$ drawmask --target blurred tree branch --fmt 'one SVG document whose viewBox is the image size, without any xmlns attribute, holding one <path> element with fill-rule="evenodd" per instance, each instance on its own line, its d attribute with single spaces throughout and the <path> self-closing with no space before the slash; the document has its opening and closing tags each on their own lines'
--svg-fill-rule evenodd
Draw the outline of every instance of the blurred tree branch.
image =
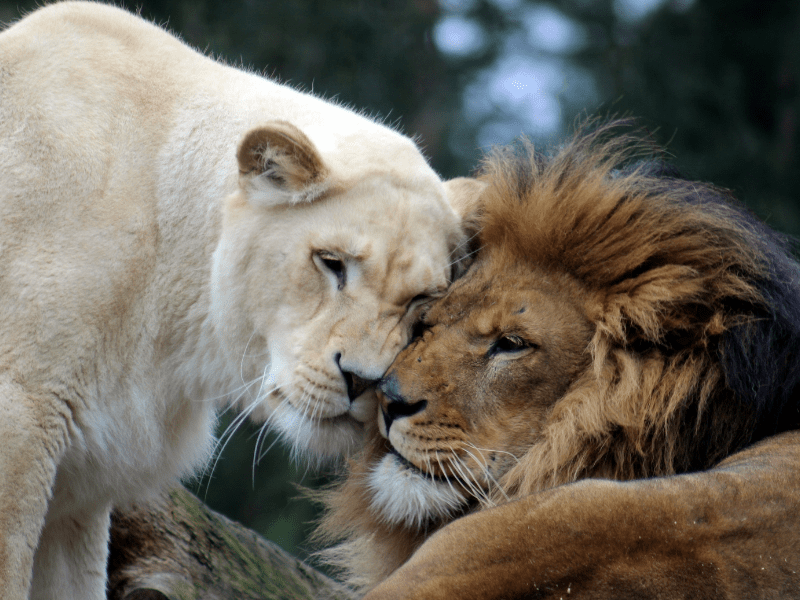
<svg viewBox="0 0 800 600">
<path fill-rule="evenodd" d="M 206 600 L 228 598 L 240 600 L 294 600 L 322 598 L 333 600 L 351 600 L 354 596 L 341 586 L 246 528 L 208 509 L 195 497 L 183 488 L 176 488 L 146 503 L 135 505 L 124 511 L 115 511 L 112 517 L 109 569 L 109 600 Z"/>
</svg>

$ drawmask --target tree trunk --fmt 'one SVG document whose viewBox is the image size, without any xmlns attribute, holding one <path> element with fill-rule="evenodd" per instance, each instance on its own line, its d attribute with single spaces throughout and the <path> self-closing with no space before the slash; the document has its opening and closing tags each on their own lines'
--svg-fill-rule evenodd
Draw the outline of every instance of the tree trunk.
<svg viewBox="0 0 800 600">
<path fill-rule="evenodd" d="M 309 599 L 352 600 L 355 596 L 343 587 L 242 526 L 210 510 L 184 488 L 177 488 L 148 502 L 112 514 L 109 565 L 109 600 L 219 600 L 224 599 L 247 600 Z"/>
</svg>

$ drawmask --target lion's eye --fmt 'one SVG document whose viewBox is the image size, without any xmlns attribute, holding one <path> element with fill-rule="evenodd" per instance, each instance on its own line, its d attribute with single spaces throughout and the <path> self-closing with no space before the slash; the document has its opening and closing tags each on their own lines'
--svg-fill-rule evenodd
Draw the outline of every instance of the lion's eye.
<svg viewBox="0 0 800 600">
<path fill-rule="evenodd" d="M 518 352 L 530 347 L 532 346 L 519 336 L 513 335 L 504 335 L 497 340 L 491 347 L 489 351 L 489 356 L 501 353 L 511 353 Z"/>
<path fill-rule="evenodd" d="M 345 286 L 347 278 L 346 266 L 344 261 L 335 255 L 327 252 L 319 252 L 314 256 L 325 269 L 336 277 L 338 290 L 342 290 Z"/>
</svg>

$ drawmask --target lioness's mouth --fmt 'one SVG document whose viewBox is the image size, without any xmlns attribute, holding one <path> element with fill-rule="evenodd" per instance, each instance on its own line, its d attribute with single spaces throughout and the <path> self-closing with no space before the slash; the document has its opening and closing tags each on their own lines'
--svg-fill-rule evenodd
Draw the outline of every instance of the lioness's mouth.
<svg viewBox="0 0 800 600">
<path fill-rule="evenodd" d="M 342 373 L 346 384 L 348 396 L 351 402 L 360 396 L 366 391 L 375 385 L 375 381 L 364 379 L 353 373 L 344 371 Z"/>
<path fill-rule="evenodd" d="M 348 412 L 339 415 L 327 417 L 307 417 L 311 422 L 320 424 L 329 425 L 351 424 L 363 429 L 364 424 Z"/>
</svg>

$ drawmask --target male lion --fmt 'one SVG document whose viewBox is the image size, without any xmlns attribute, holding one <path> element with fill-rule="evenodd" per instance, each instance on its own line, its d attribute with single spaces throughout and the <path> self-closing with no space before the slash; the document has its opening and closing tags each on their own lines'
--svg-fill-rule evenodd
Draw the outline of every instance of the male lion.
<svg viewBox="0 0 800 600">
<path fill-rule="evenodd" d="M 444 186 L 409 139 L 349 110 L 200 55 L 158 27 L 117 8 L 94 3 L 64 2 L 42 8 L 0 34 L 0 507 L 0 597 L 103 599 L 110 506 L 146 495 L 205 462 L 211 450 L 215 408 L 219 402 L 237 403 L 257 419 L 269 419 L 296 448 L 318 458 L 346 453 L 357 443 L 364 419 L 374 416 L 374 399 L 366 385 L 380 377 L 403 346 L 421 303 L 444 292 L 463 239 L 458 216 L 446 199 Z"/>
<path fill-rule="evenodd" d="M 792 506 L 775 482 L 800 483 L 800 469 L 790 470 L 800 453 L 798 435 L 765 447 L 785 471 L 763 474 L 764 457 L 693 479 L 624 487 L 596 479 L 626 480 L 707 469 L 748 444 L 800 425 L 800 266 L 789 256 L 787 241 L 729 202 L 720 189 L 675 178 L 664 165 L 646 160 L 624 166 L 629 141 L 604 129 L 583 134 L 548 159 L 526 148 L 498 152 L 485 164 L 479 254 L 473 266 L 424 316 L 411 344 L 400 354 L 379 385 L 381 416 L 371 441 L 342 486 L 328 497 L 330 511 L 321 527 L 321 536 L 346 540 L 325 555 L 346 570 L 350 583 L 367 590 L 396 570 L 433 533 L 460 516 L 498 505 L 446 527 L 370 598 L 545 598 L 595 590 L 596 598 L 628 598 L 613 578 L 635 573 L 613 562 L 634 552 L 631 537 L 655 556 L 658 539 L 667 558 L 677 553 L 664 529 L 664 515 L 683 515 L 672 531 L 686 545 L 715 514 L 674 500 L 713 498 L 725 505 L 724 488 L 752 508 L 755 488 L 741 484 L 742 473 L 774 486 L 768 497 Z M 718 540 L 734 534 L 749 540 L 751 526 L 736 529 L 721 517 L 713 525 Z M 638 522 L 652 529 L 622 526 L 635 510 L 637 496 L 643 500 Z M 588 586 L 588 573 L 611 586 L 606 596 Z M 596 478 L 585 486 L 567 486 L 536 496 L 543 490 L 585 478 Z M 799 566 L 800 548 L 795 540 L 792 564 L 779 563 L 786 570 Z M 769 548 L 767 536 L 747 550 Z M 694 519 L 695 530 L 684 526 L 684 517 Z M 604 557 L 609 571 L 595 571 Z M 643 597 L 640 584 L 629 597 Z"/>
</svg>

